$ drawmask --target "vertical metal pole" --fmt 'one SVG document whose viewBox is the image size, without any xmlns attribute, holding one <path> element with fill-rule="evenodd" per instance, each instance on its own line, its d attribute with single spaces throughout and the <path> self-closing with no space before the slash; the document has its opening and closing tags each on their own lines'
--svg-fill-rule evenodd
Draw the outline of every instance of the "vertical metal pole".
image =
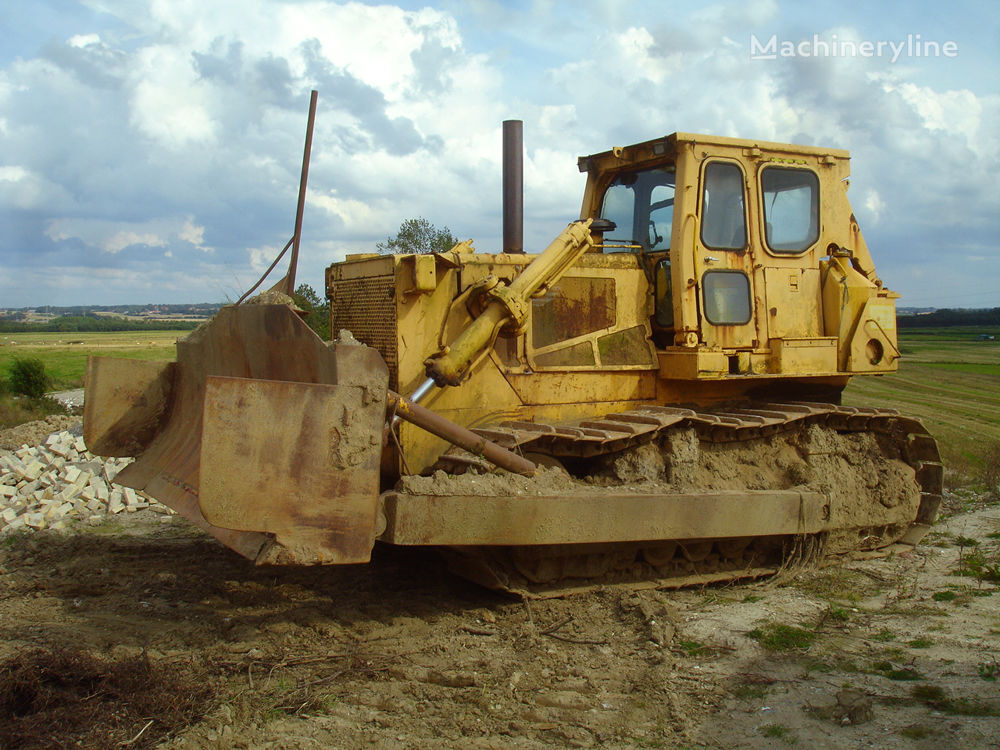
<svg viewBox="0 0 1000 750">
<path fill-rule="evenodd" d="M 523 253 L 523 123 L 519 120 L 508 120 L 503 122 L 503 253 Z"/>
<path fill-rule="evenodd" d="M 294 286 L 298 257 L 309 167 L 318 91 L 312 90 L 311 95 L 300 183 L 291 257 L 289 263 L 289 268 L 285 278 L 285 293 L 291 296 L 294 291 Z"/>
</svg>

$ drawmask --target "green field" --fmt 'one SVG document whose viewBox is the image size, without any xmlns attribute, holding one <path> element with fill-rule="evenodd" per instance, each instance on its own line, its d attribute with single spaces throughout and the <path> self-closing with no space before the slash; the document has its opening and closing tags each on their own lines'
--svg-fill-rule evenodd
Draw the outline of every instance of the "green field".
<svg viewBox="0 0 1000 750">
<path fill-rule="evenodd" d="M 53 380 L 53 387 L 58 390 L 83 387 L 87 356 L 94 355 L 168 361 L 176 357 L 175 341 L 185 335 L 186 331 L 155 331 L 150 332 L 76 333 L 9 333 L 0 335 L 0 377 L 6 377 L 10 362 L 16 358 L 37 358 L 42 361 Z"/>
<path fill-rule="evenodd" d="M 983 334 L 999 335 L 999 330 L 969 327 L 932 329 L 900 329 L 899 342 L 903 357 L 897 374 L 883 377 L 855 377 L 844 394 L 844 403 L 857 406 L 887 406 L 920 418 L 938 441 L 947 468 L 956 473 L 974 477 L 1000 459 L 1000 340 L 982 341 L 978 337 Z"/>
</svg>

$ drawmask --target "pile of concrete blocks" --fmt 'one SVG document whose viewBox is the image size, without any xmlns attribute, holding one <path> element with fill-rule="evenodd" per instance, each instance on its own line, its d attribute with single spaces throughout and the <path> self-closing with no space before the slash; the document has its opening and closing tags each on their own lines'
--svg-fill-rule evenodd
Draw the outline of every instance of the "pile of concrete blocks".
<svg viewBox="0 0 1000 750">
<path fill-rule="evenodd" d="M 125 458 L 101 459 L 88 452 L 82 437 L 63 431 L 50 435 L 44 445 L 32 447 L 26 445 L 14 452 L 0 454 L 0 535 L 18 530 L 46 529 L 68 529 L 73 523 L 101 524 L 108 516 L 145 511 L 155 512 L 167 517 L 174 512 L 143 493 L 113 483 L 114 477 L 133 459 Z"/>
</svg>

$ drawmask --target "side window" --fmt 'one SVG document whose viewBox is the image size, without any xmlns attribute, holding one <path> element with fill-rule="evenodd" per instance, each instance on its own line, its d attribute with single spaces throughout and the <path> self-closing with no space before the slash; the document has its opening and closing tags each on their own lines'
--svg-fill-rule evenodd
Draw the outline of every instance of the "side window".
<svg viewBox="0 0 1000 750">
<path fill-rule="evenodd" d="M 751 307 L 749 279 L 744 272 L 733 270 L 706 271 L 702 277 L 705 317 L 712 325 L 743 325 L 751 320 Z"/>
<path fill-rule="evenodd" d="M 635 194 L 634 189 L 635 175 L 619 175 L 605 193 L 600 217 L 616 223 L 616 229 L 605 237 L 605 242 L 622 241 L 631 242 L 634 235 L 633 228 L 635 208 Z M 604 252 L 622 252 L 623 248 L 609 249 Z"/>
<path fill-rule="evenodd" d="M 618 174 L 606 190 L 602 203 L 601 217 L 612 221 L 618 226 L 604 237 L 607 244 L 619 243 L 641 246 L 644 251 L 659 251 L 669 249 L 672 226 L 676 174 L 673 168 L 657 168 L 644 171 Z M 636 251 L 629 248 L 609 248 L 605 252 Z"/>
<path fill-rule="evenodd" d="M 705 168 L 702 207 L 701 237 L 703 244 L 707 247 L 715 249 L 743 249 L 746 245 L 746 232 L 743 171 L 736 165 L 724 162 L 712 162 Z"/>
<path fill-rule="evenodd" d="M 765 167 L 761 174 L 761 185 L 764 205 L 765 227 L 765 238 L 768 248 L 776 253 L 797 253 L 806 250 L 819 239 L 819 186 L 817 177 L 812 171 L 780 167 Z"/>
</svg>

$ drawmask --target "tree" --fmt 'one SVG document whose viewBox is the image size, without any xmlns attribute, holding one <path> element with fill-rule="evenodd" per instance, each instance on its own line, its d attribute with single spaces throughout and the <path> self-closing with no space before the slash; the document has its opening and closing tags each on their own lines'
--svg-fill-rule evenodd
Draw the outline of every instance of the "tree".
<svg viewBox="0 0 1000 750">
<path fill-rule="evenodd" d="M 307 284 L 299 284 L 292 296 L 296 305 L 306 312 L 305 321 L 323 340 L 330 340 L 330 307 L 328 302 L 323 302 L 313 288 Z"/>
<path fill-rule="evenodd" d="M 403 221 L 396 236 L 387 238 L 386 242 L 380 242 L 376 245 L 378 253 L 389 254 L 419 254 L 424 253 L 447 252 L 459 241 L 451 232 L 448 227 L 438 229 L 426 219 L 421 217 L 414 219 L 408 219 Z"/>
</svg>

